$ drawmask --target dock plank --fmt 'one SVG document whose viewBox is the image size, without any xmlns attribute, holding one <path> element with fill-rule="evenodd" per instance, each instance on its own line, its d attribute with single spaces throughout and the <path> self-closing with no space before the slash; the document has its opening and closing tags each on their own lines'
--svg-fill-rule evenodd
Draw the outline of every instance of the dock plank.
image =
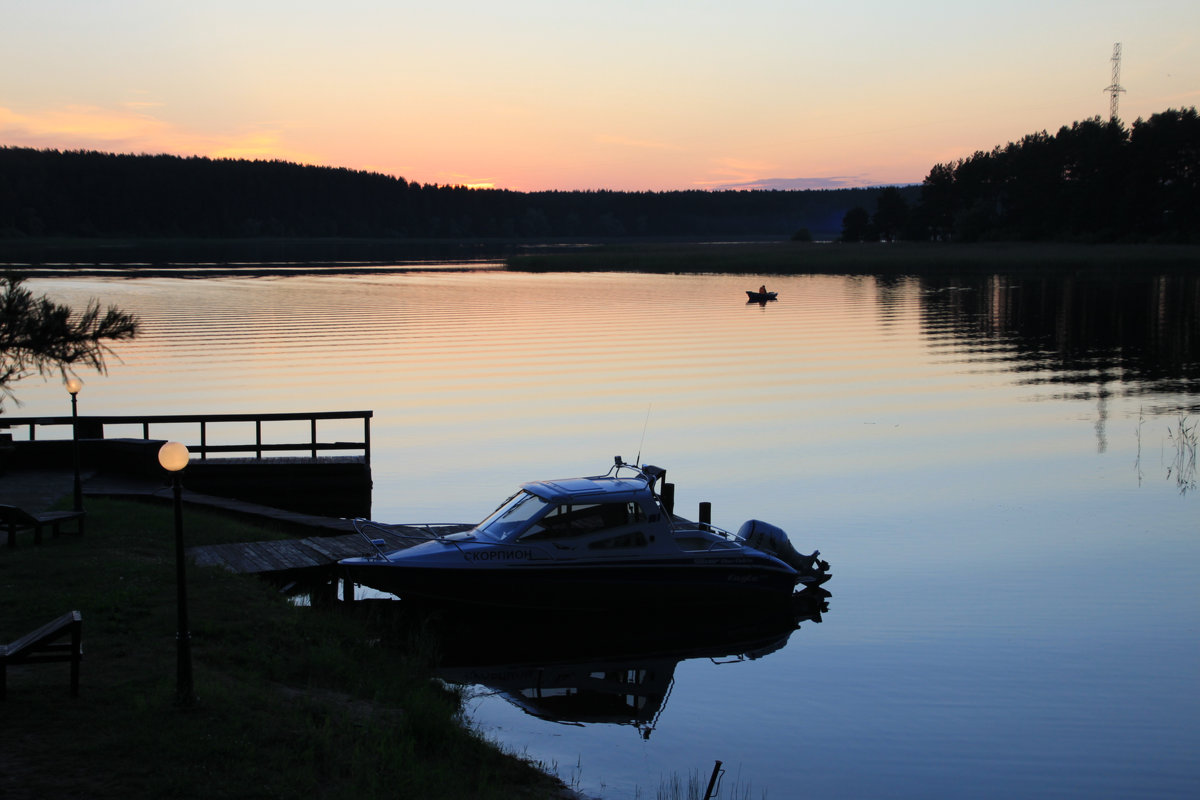
<svg viewBox="0 0 1200 800">
<path fill-rule="evenodd" d="M 240 561 L 247 565 L 245 569 L 256 573 L 276 571 L 276 561 L 267 557 L 264 553 L 261 542 L 243 543 L 243 545 L 235 550 L 236 556 Z"/>
<path fill-rule="evenodd" d="M 352 537 L 311 537 L 303 540 L 304 545 L 321 555 L 327 562 L 332 563 L 344 558 L 362 555 L 370 552 L 370 548 L 362 538 L 356 535 Z"/>
<path fill-rule="evenodd" d="M 249 574 L 263 574 L 330 567 L 342 559 L 370 554 L 373 550 L 359 534 L 340 535 L 195 546 L 187 549 L 186 553 L 197 566 L 219 566 L 236 573 Z M 429 536 L 431 530 L 441 534 L 470 529 L 468 524 L 440 524 L 435 526 L 398 525 L 382 527 L 372 534 L 386 542 L 385 549 L 392 550 L 408 547 Z"/>
<path fill-rule="evenodd" d="M 310 551 L 303 547 L 301 541 L 286 541 L 269 541 L 256 543 L 256 554 L 273 568 L 269 571 L 282 571 L 296 569 L 303 569 L 319 565 L 310 555 Z"/>
<path fill-rule="evenodd" d="M 254 564 L 257 572 L 264 572 L 275 571 L 276 567 L 275 560 L 268 556 L 263 542 L 252 542 L 244 544 L 240 552 L 241 557 Z"/>
</svg>

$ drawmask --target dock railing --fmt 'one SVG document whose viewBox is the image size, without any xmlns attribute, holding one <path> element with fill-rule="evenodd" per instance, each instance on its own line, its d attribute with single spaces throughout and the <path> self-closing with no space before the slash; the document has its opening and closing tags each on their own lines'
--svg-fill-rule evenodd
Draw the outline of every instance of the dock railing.
<svg viewBox="0 0 1200 800">
<path fill-rule="evenodd" d="M 141 439 L 151 440 L 153 426 L 173 426 L 173 433 L 202 461 L 212 454 L 241 454 L 261 461 L 266 453 L 309 453 L 314 460 L 321 453 L 337 452 L 360 453 L 366 464 L 370 464 L 370 425 L 373 411 L 360 411 L 238 414 L 117 415 L 14 417 L 0 414 L 0 433 L 26 429 L 28 441 L 37 441 L 39 429 L 65 427 L 65 438 L 72 438 L 72 425 L 77 424 L 80 439 L 105 439 L 105 426 L 123 426 L 141 430 Z M 318 436 L 318 421 L 362 420 L 361 439 L 350 441 L 321 441 Z M 220 444 L 210 443 L 210 428 L 232 426 L 236 423 L 254 423 L 254 442 L 228 441 L 230 434 L 225 433 Z M 294 423 L 277 427 L 295 429 L 295 422 L 308 422 L 308 437 L 298 436 L 292 431 L 289 441 L 270 441 L 271 437 L 264 437 L 264 426 L 273 423 Z M 196 425 L 196 438 L 178 436 L 175 432 Z"/>
</svg>

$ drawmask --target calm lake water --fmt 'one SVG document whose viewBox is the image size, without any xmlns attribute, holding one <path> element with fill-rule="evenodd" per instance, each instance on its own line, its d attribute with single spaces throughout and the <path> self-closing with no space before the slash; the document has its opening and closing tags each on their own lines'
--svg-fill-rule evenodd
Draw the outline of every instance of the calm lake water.
<svg viewBox="0 0 1200 800">
<path fill-rule="evenodd" d="M 84 374 L 81 414 L 373 410 L 374 517 L 389 522 L 474 522 L 525 480 L 603 473 L 617 454 L 666 467 L 683 514 L 710 500 L 715 524 L 734 529 L 751 516 L 782 526 L 801 550 L 818 548 L 833 565 L 826 610 L 793 630 L 752 622 L 725 627 L 702 620 L 592 646 L 564 623 L 533 624 L 531 642 L 469 654 L 452 677 L 473 684 L 470 717 L 488 736 L 550 765 L 588 794 L 609 798 L 654 797 L 663 779 L 698 777 L 702 788 L 716 759 L 725 763 L 722 797 L 1200 797 L 1200 515 L 1194 451 L 1185 430 L 1200 421 L 1200 279 L 1171 277 L 1124 281 L 806 276 L 767 279 L 780 300 L 761 307 L 744 301 L 760 277 L 429 270 L 385 274 L 203 279 L 37 278 L 30 286 L 74 305 L 94 296 L 142 315 L 145 334 L 120 348 L 107 377 Z M 70 404 L 60 384 L 20 383 L 21 414 L 68 414 Z"/>
</svg>

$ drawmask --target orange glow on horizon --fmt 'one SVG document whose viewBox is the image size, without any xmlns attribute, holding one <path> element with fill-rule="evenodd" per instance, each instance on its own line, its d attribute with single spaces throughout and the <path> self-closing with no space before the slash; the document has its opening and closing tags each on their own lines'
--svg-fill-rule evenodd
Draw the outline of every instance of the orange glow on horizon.
<svg viewBox="0 0 1200 800">
<path fill-rule="evenodd" d="M 558 4 L 550 15 L 541 3 L 516 0 L 502 8 L 480 3 L 470 14 L 435 5 L 368 3 L 355 13 L 319 4 L 241 3 L 213 0 L 208 4 L 80 4 L 67 22 L 52 3 L 11 4 L 0 32 L 0 70 L 19 77 L 0 90 L 0 146 L 274 160 L 375 172 L 417 183 L 528 191 L 577 190 L 650 191 L 879 185 L 920 182 L 934 165 L 1107 113 L 1111 44 L 1123 38 L 1121 116 L 1128 123 L 1200 98 L 1200 52 L 1189 32 L 1200 28 L 1200 4 L 1164 0 L 1151 15 L 1101 0 L 1086 24 L 1069 9 L 1017 7 L 999 18 L 972 7 L 949 17 L 928 3 L 908 7 L 872 0 L 858 8 L 767 2 L 679 9 L 660 0 L 621 4 L 602 12 L 586 4 Z"/>
<path fill-rule="evenodd" d="M 659 191 L 699 189 L 781 188 L 770 180 L 806 179 L 802 188 L 919 182 L 935 162 L 913 157 L 910 164 L 882 164 L 838 174 L 819 164 L 786 166 L 786 152 L 776 159 L 727 155 L 713 155 L 696 175 L 696 154 L 664 142 L 596 134 L 590 143 L 593 165 L 574 163 L 580 160 L 574 150 L 564 156 L 545 149 L 538 160 L 517 151 L 518 144 L 502 141 L 481 154 L 471 153 L 472 169 L 451 171 L 410 161 L 398 162 L 392 149 L 374 144 L 344 153 L 337 142 L 316 141 L 305 147 L 297 146 L 285 126 L 224 134 L 190 132 L 153 115 L 162 109 L 159 103 L 138 100 L 116 108 L 73 106 L 24 114 L 0 106 L 0 144 L 64 150 L 95 150 L 122 153 L 209 157 L 216 159 L 280 160 L 303 164 L 371 171 L 419 183 L 521 191 L 568 190 Z M 840 144 L 828 151 L 840 160 L 854 160 L 854 149 Z M 635 178 L 617 171 L 624 165 L 638 172 Z M 639 160 L 646 153 L 652 154 L 643 165 Z M 428 158 L 440 161 L 437 151 Z"/>
</svg>

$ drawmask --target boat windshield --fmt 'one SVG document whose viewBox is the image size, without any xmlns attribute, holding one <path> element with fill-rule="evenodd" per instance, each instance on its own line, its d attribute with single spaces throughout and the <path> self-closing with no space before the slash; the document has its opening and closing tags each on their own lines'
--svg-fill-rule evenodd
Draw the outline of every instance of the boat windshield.
<svg viewBox="0 0 1200 800">
<path fill-rule="evenodd" d="M 500 541 L 508 540 L 514 538 L 527 528 L 530 521 L 546 508 L 547 503 L 533 494 L 522 490 L 510 498 L 476 527 L 478 531 Z"/>
</svg>

